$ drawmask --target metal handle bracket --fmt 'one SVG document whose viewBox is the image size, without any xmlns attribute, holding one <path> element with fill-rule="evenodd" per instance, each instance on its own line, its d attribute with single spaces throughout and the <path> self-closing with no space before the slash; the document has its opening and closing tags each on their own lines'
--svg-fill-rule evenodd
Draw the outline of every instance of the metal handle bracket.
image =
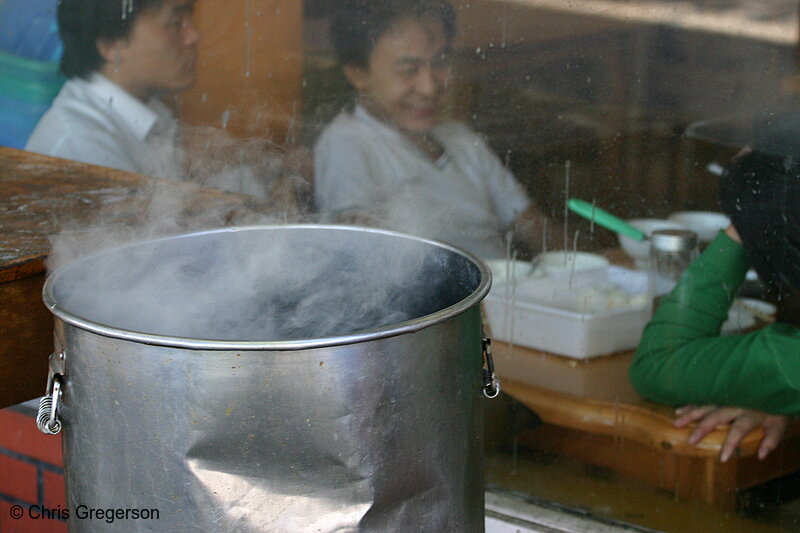
<svg viewBox="0 0 800 533">
<path fill-rule="evenodd" d="M 51 435 L 59 434 L 61 427 L 61 423 L 58 417 L 58 407 L 62 393 L 62 379 L 65 373 L 65 351 L 51 354 L 49 358 L 49 372 L 45 396 L 41 398 L 38 412 L 36 420 L 37 426 L 41 432 Z"/>
<path fill-rule="evenodd" d="M 491 352 L 491 339 L 485 336 L 482 340 L 482 349 L 484 361 L 486 366 L 483 370 L 483 395 L 490 399 L 495 398 L 501 393 L 501 386 L 499 378 L 497 377 L 495 373 L 493 360 Z"/>
</svg>

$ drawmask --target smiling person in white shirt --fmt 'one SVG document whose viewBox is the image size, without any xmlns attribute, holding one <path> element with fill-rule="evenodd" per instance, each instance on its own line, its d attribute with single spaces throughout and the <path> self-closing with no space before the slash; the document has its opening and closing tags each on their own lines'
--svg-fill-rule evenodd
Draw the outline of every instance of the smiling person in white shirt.
<svg viewBox="0 0 800 533">
<path fill-rule="evenodd" d="M 192 21 L 195 0 L 60 0 L 58 8 L 59 29 L 64 45 L 61 68 L 68 80 L 30 137 L 25 149 L 48 155 L 171 179 L 181 179 L 183 175 L 180 144 L 180 128 L 171 111 L 160 99 L 163 94 L 182 91 L 191 87 L 195 79 L 195 62 L 200 36 Z"/>
<path fill-rule="evenodd" d="M 325 129 L 314 147 L 316 207 L 334 219 L 387 227 L 453 243 L 483 257 L 503 257 L 506 253 L 506 236 L 511 234 L 531 253 L 539 252 L 546 229 L 551 246 L 562 232 L 533 205 L 520 185 L 479 135 L 462 123 L 443 121 L 441 115 L 450 74 L 451 44 L 455 34 L 455 11 L 446 0 L 343 0 L 335 4 L 331 29 L 336 52 L 348 81 L 358 93 L 355 104 L 343 110 Z"/>
</svg>

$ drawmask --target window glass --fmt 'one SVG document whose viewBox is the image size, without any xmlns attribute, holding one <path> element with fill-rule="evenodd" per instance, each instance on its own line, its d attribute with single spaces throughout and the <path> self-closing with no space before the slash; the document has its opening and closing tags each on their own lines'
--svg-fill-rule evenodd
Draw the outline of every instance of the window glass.
<svg viewBox="0 0 800 533">
<path fill-rule="evenodd" d="M 581 198 L 625 219 L 665 219 L 675 212 L 691 210 L 721 212 L 717 180 L 732 158 L 751 142 L 754 128 L 766 119 L 789 112 L 797 105 L 797 6 L 795 1 L 691 0 L 678 2 L 651 0 L 454 0 L 459 20 L 447 101 L 448 115 L 478 131 L 545 213 L 566 226 L 565 247 L 605 254 L 614 262 L 633 268 L 637 266 L 621 249 L 616 234 L 567 211 L 565 199 Z M 630 352 L 585 359 L 548 355 L 503 343 L 504 332 L 494 330 L 497 366 L 514 361 L 514 377 L 502 398 L 486 404 L 486 479 L 489 487 L 518 492 L 533 500 L 585 511 L 593 515 L 665 531 L 781 531 L 798 527 L 797 482 L 791 442 L 768 462 L 740 456 L 723 465 L 708 448 L 686 446 L 687 433 L 674 430 L 672 407 L 642 403 L 626 379 Z M 312 1 L 305 5 L 304 134 L 309 145 L 353 95 L 338 66 L 327 30 L 336 2 Z M 600 344 L 613 332 L 601 329 L 591 341 Z"/>
</svg>

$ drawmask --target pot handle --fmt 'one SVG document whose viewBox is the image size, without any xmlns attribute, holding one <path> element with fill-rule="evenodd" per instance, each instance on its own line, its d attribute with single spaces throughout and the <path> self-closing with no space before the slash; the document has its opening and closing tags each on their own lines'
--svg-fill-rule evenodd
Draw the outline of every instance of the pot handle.
<svg viewBox="0 0 800 533">
<path fill-rule="evenodd" d="M 501 390 L 500 380 L 495 373 L 493 360 L 491 352 L 491 338 L 484 336 L 482 340 L 482 351 L 485 364 L 485 368 L 483 368 L 483 395 L 487 398 L 491 399 L 495 398 L 500 394 Z"/>
<path fill-rule="evenodd" d="M 45 396 L 41 398 L 37 417 L 36 421 L 38 429 L 43 433 L 50 435 L 58 434 L 61 430 L 61 423 L 58 417 L 58 406 L 62 393 L 62 379 L 65 372 L 65 352 L 52 353 L 49 358 L 49 374 Z"/>
<path fill-rule="evenodd" d="M 62 393 L 62 379 L 65 372 L 65 352 L 50 354 L 49 361 L 50 372 L 46 389 L 46 394 L 41 398 L 38 413 L 36 420 L 37 426 L 41 432 L 50 435 L 58 434 L 61 430 L 61 423 L 58 417 L 58 406 Z M 491 339 L 487 337 L 482 337 L 482 352 L 485 365 L 483 369 L 483 395 L 490 399 L 496 398 L 501 392 L 500 379 L 495 375 L 493 359 L 491 352 Z"/>
</svg>

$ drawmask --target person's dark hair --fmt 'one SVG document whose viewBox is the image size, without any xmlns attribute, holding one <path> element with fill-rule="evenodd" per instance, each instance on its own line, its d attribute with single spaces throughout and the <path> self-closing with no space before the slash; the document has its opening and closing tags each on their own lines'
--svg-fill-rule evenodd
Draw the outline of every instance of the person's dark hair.
<svg viewBox="0 0 800 533">
<path fill-rule="evenodd" d="M 750 152 L 735 158 L 720 182 L 720 197 L 722 205 L 742 239 L 748 258 L 761 279 L 780 294 L 786 293 L 788 289 L 800 289 L 800 112 L 771 120 L 758 128 Z"/>
<path fill-rule="evenodd" d="M 113 41 L 128 36 L 136 19 L 143 11 L 161 6 L 164 0 L 58 0 L 57 20 L 64 51 L 61 62 L 61 71 L 67 78 L 80 77 L 85 78 L 102 67 L 105 62 L 97 48 L 97 42 L 103 40 Z"/>
<path fill-rule="evenodd" d="M 364 68 L 368 67 L 370 54 L 379 38 L 401 17 L 410 17 L 416 19 L 433 18 L 441 21 L 448 41 L 452 41 L 456 31 L 456 14 L 451 4 L 445 0 L 338 0 L 333 7 L 331 19 L 331 36 L 337 58 L 341 65 L 352 65 Z"/>
</svg>

